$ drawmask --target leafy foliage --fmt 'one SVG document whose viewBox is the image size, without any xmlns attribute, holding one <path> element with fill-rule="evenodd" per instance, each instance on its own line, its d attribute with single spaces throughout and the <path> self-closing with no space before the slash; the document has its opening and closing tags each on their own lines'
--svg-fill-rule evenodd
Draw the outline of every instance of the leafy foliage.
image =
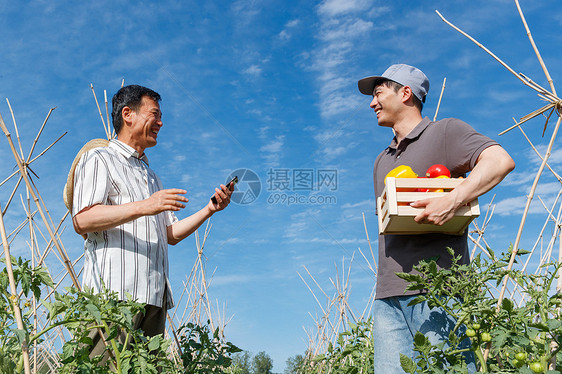
<svg viewBox="0 0 562 374">
<path fill-rule="evenodd" d="M 263 351 L 253 355 L 250 352 L 244 351 L 238 353 L 233 356 L 233 361 L 231 367 L 224 373 L 233 374 L 272 374 L 273 362 L 271 358 L 267 353 Z"/>
<path fill-rule="evenodd" d="M 372 337 L 372 323 L 370 319 L 366 321 L 362 321 L 357 324 L 350 324 L 350 329 L 339 334 L 337 341 L 335 346 L 330 343 L 326 353 L 317 356 L 313 358 L 307 358 L 296 372 L 300 374 L 319 374 L 328 372 L 352 374 L 359 373 L 372 373 L 374 370 L 374 351 Z"/>
<path fill-rule="evenodd" d="M 133 300 L 119 301 L 116 293 L 105 290 L 98 294 L 69 287 L 66 294 L 54 292 L 54 302 L 42 302 L 49 312 L 47 324 L 42 331 L 33 333 L 33 315 L 32 302 L 41 298 L 41 288 L 45 286 L 53 287 L 53 283 L 46 268 L 38 267 L 33 269 L 27 260 L 11 258 L 17 289 L 21 291 L 21 297 L 11 295 L 8 276 L 5 267 L 0 273 L 0 374 L 18 374 L 23 372 L 22 343 L 32 344 L 41 342 L 44 335 L 56 328 L 65 328 L 70 337 L 64 344 L 58 358 L 60 361 L 57 373 L 138 373 L 149 374 L 161 372 L 170 373 L 221 373 L 231 365 L 231 355 L 241 350 L 229 342 L 224 342 L 220 339 L 218 329 L 211 334 L 208 325 L 200 326 L 191 323 L 179 329 L 188 333 L 180 338 L 182 353 L 182 364 L 175 363 L 168 352 L 171 342 L 160 335 L 153 337 L 145 337 L 141 331 L 134 328 L 134 316 L 144 312 L 144 305 Z M 99 330 L 105 334 L 107 343 L 103 353 L 95 356 L 91 353 L 94 337 Z M 17 329 L 12 302 L 20 306 L 23 312 L 24 330 Z M 39 373 L 48 372 L 48 365 L 37 368 Z"/>
<path fill-rule="evenodd" d="M 0 372 L 8 374 L 11 373 L 20 373 L 23 368 L 22 345 L 25 341 L 29 342 L 29 334 L 31 323 L 30 319 L 32 314 L 31 305 L 31 301 L 27 300 L 21 306 L 19 298 L 11 295 L 7 270 L 5 267 L 0 273 L 0 332 Z M 30 293 L 39 299 L 41 295 L 41 285 L 47 285 L 52 286 L 53 283 L 46 269 L 42 267 L 31 268 L 30 261 L 26 261 L 21 258 L 16 259 L 12 256 L 11 263 L 13 268 L 14 278 L 16 283 L 22 290 L 23 296 L 27 297 Z M 22 308 L 24 327 L 28 325 L 27 329 L 21 330 L 17 328 L 13 306 L 14 301 Z M 2 258 L 0 261 L 5 263 L 6 259 Z"/>
<path fill-rule="evenodd" d="M 415 268 L 419 273 L 407 274 L 401 272 L 400 277 L 410 282 L 408 289 L 416 290 L 422 289 L 428 292 L 418 296 L 412 303 L 427 302 L 430 307 L 440 307 L 458 321 L 447 342 L 432 346 L 422 333 L 416 334 L 414 348 L 418 355 L 415 361 L 402 355 L 401 360 L 402 368 L 408 373 L 457 373 L 466 372 L 466 349 L 462 349 L 462 340 L 468 338 L 472 344 L 468 351 L 474 352 L 481 372 L 529 373 L 536 369 L 543 373 L 562 373 L 562 355 L 560 348 L 562 337 L 562 323 L 560 319 L 560 306 L 562 302 L 562 294 L 553 294 L 552 289 L 560 264 L 547 264 L 542 267 L 543 274 L 527 274 L 518 270 L 505 271 L 510 254 L 505 254 L 498 258 L 489 248 L 490 259 L 483 259 L 480 254 L 468 265 L 458 264 L 460 257 L 455 258 L 451 269 L 438 269 L 435 261 L 423 261 Z M 501 284 L 506 274 L 512 279 L 525 298 L 519 300 L 503 299 L 499 308 L 497 308 L 498 299 L 494 295 L 494 288 Z M 552 361 L 555 371 L 546 371 Z M 519 250 L 519 257 L 527 253 Z"/>
<path fill-rule="evenodd" d="M 62 350 L 61 359 L 63 366 L 60 373 L 103 373 L 108 372 L 108 368 L 112 368 L 118 373 L 157 373 L 159 369 L 168 372 L 174 372 L 174 365 L 167 356 L 166 351 L 170 343 L 161 336 L 157 336 L 149 338 L 143 335 L 141 331 L 134 328 L 133 317 L 139 313 L 144 313 L 144 305 L 131 300 L 125 301 L 119 301 L 116 293 L 106 290 L 97 294 L 87 291 L 79 291 L 71 287 L 65 295 L 55 293 L 56 302 L 44 304 L 49 311 L 49 317 L 52 323 L 43 333 L 57 326 L 63 325 L 70 333 L 71 338 L 64 343 Z M 104 351 L 98 355 L 90 357 L 93 339 L 97 331 L 103 332 L 106 337 L 107 344 Z M 109 358 L 106 364 L 100 365 L 108 354 Z"/>
<path fill-rule="evenodd" d="M 284 374 L 297 374 L 299 373 L 299 369 L 303 366 L 305 359 L 306 358 L 302 355 L 298 354 L 293 357 L 288 358 L 286 362 L 286 368 Z"/>
<path fill-rule="evenodd" d="M 230 367 L 232 362 L 231 355 L 242 350 L 229 342 L 223 344 L 219 337 L 219 330 L 217 327 L 211 335 L 209 320 L 207 325 L 200 326 L 189 322 L 186 326 L 180 328 L 179 332 L 186 331 L 181 337 L 180 344 L 182 351 L 182 360 L 185 373 L 223 373 L 226 368 Z"/>
</svg>

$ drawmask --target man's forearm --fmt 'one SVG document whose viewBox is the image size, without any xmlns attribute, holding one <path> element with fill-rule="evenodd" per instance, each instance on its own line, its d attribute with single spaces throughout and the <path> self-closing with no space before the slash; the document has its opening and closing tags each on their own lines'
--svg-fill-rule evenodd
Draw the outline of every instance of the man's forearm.
<svg viewBox="0 0 562 374">
<path fill-rule="evenodd" d="M 164 189 L 154 193 L 147 199 L 119 205 L 102 205 L 100 204 L 85 208 L 73 217 L 73 224 L 76 232 L 83 235 L 89 232 L 97 232 L 113 228 L 141 217 L 149 215 L 154 215 L 166 211 L 178 211 L 183 208 L 188 201 L 188 199 L 181 195 L 187 192 L 182 189 Z"/>
<path fill-rule="evenodd" d="M 505 150 L 499 146 L 493 146 L 484 150 L 481 154 L 474 168 L 464 182 L 452 191 L 452 196 L 455 196 L 455 201 L 457 208 L 469 202 L 490 190 L 503 180 L 508 173 L 512 171 L 515 166 L 514 162 Z"/>
<path fill-rule="evenodd" d="M 79 234 L 83 235 L 90 232 L 98 232 L 113 228 L 136 219 L 144 215 L 141 201 L 118 205 L 95 205 L 84 209 L 73 217 L 73 223 L 75 231 Z"/>
<path fill-rule="evenodd" d="M 484 150 L 479 157 L 475 166 L 467 178 L 458 186 L 454 190 L 442 197 L 419 200 L 412 203 L 411 206 L 418 208 L 425 208 L 413 219 L 419 223 L 429 223 L 441 225 L 451 219 L 459 208 L 474 199 L 487 192 L 499 183 L 515 166 L 514 162 L 504 149 L 497 145 L 494 145 Z"/>
<path fill-rule="evenodd" d="M 212 216 L 214 212 L 209 209 L 209 206 L 205 206 L 205 207 L 190 216 L 179 221 L 170 226 L 167 227 L 168 244 L 174 245 L 176 244 L 191 234 L 201 226 L 208 218 Z"/>
</svg>

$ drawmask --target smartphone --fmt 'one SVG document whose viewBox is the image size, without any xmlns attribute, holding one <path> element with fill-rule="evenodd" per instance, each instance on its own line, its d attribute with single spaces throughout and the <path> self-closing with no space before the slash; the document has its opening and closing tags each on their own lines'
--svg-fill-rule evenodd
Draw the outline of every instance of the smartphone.
<svg viewBox="0 0 562 374">
<path fill-rule="evenodd" d="M 235 176 L 226 184 L 226 186 L 228 189 L 232 189 L 234 185 L 238 182 L 238 178 L 239 177 Z M 217 201 L 214 194 L 211 198 L 211 201 L 215 204 L 217 204 Z"/>
</svg>

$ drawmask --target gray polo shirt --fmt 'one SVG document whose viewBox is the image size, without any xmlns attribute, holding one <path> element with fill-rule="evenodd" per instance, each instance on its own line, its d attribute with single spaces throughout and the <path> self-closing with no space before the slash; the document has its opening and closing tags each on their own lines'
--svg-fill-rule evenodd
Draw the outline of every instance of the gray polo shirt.
<svg viewBox="0 0 562 374">
<path fill-rule="evenodd" d="M 433 164 L 443 164 L 449 169 L 454 178 L 462 176 L 473 169 L 480 154 L 484 149 L 498 143 L 488 137 L 478 133 L 471 126 L 460 120 L 451 118 L 433 122 L 426 117 L 397 145 L 396 139 L 377 157 L 374 167 L 375 196 L 380 196 L 384 188 L 384 178 L 389 171 L 400 165 L 408 165 L 420 176 L 424 176 L 427 169 Z M 438 234 L 401 235 L 379 235 L 379 256 L 376 299 L 415 294 L 420 291 L 403 292 L 408 284 L 394 274 L 398 272 L 411 272 L 413 266 L 418 264 L 421 259 L 435 258 L 438 265 L 444 268 L 450 267 L 451 257 L 447 251 L 447 247 L 453 248 L 456 254 L 462 255 L 462 263 L 469 263 L 467 236 L 466 232 L 461 236 Z"/>
</svg>

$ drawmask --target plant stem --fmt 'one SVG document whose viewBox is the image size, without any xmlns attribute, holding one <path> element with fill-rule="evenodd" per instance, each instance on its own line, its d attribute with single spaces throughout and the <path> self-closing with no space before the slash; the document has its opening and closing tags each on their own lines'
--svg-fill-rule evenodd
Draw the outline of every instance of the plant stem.
<svg viewBox="0 0 562 374">
<path fill-rule="evenodd" d="M 27 330 L 23 323 L 23 320 L 21 310 L 19 306 L 19 300 L 12 265 L 10 249 L 4 224 L 3 216 L 1 213 L 1 206 L 0 208 L 0 231 L 6 262 L 6 269 L 8 276 L 11 294 L 9 298 L 11 300 L 15 318 L 18 329 L 25 331 L 27 336 Z M 31 374 L 27 337 L 21 344 L 23 363 L 24 369 L 26 374 Z"/>
<path fill-rule="evenodd" d="M 480 372 L 488 372 L 487 369 L 486 361 L 483 354 L 481 349 L 479 348 L 481 347 L 476 347 L 478 348 L 474 350 L 476 357 L 477 357 L 480 364 L 481 368 Z"/>
<path fill-rule="evenodd" d="M 113 337 L 110 342 L 114 352 L 116 369 L 118 374 L 121 374 L 122 372 L 120 360 L 120 352 L 117 346 L 115 339 Z M 103 326 L 109 337 L 110 331 L 109 327 L 105 321 L 103 321 Z"/>
<path fill-rule="evenodd" d="M 127 350 L 129 342 L 130 336 L 130 332 L 127 332 L 126 338 L 123 346 L 123 350 L 122 350 L 121 354 L 125 354 L 123 353 Z"/>
</svg>

